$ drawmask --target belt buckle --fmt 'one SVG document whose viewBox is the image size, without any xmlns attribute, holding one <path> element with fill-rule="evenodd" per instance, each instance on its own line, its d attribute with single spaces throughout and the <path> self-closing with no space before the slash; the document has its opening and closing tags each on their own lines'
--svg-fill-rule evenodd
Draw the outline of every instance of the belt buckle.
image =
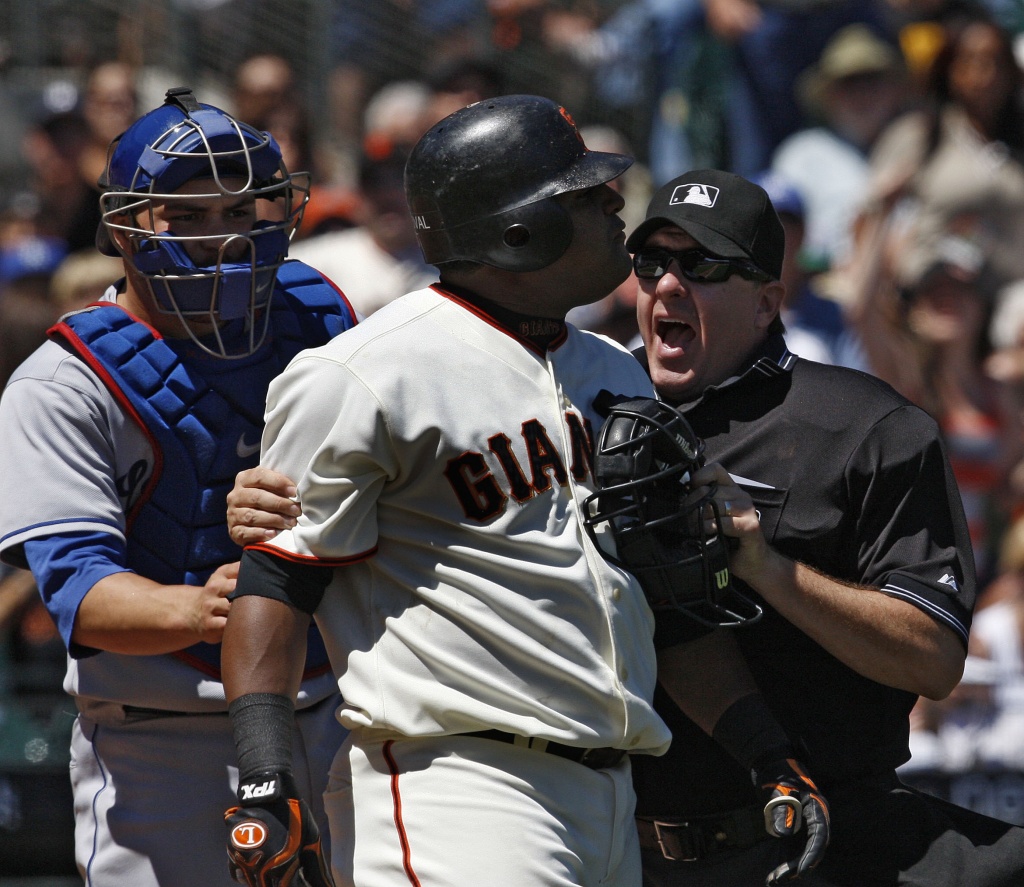
<svg viewBox="0 0 1024 887">
<path fill-rule="evenodd" d="M 693 828 L 689 822 L 673 823 L 654 820 L 653 824 L 658 844 L 664 858 L 671 861 L 686 862 L 696 862 L 705 856 L 707 849 L 702 830 Z"/>
</svg>

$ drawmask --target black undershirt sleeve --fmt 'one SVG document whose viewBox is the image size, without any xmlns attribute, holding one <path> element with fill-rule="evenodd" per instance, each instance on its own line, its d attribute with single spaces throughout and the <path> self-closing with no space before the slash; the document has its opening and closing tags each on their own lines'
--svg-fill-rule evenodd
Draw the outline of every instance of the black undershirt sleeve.
<svg viewBox="0 0 1024 887">
<path fill-rule="evenodd" d="M 262 550 L 246 549 L 242 555 L 239 574 L 235 590 L 229 596 L 229 600 L 248 595 L 266 597 L 286 603 L 309 615 L 314 614 L 333 575 L 333 567 L 300 563 L 274 556 Z"/>
</svg>

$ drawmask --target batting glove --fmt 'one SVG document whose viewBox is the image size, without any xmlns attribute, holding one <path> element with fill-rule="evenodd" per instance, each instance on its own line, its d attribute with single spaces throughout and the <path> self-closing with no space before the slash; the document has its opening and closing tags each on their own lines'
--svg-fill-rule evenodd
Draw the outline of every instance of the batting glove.
<svg viewBox="0 0 1024 887">
<path fill-rule="evenodd" d="M 805 841 L 801 854 L 777 867 L 769 874 L 765 884 L 770 886 L 796 879 L 816 867 L 823 857 L 830 838 L 829 808 L 827 802 L 801 764 L 792 757 L 769 762 L 752 773 L 754 781 L 767 798 L 764 814 L 766 830 L 774 837 L 792 838 L 804 827 Z"/>
<path fill-rule="evenodd" d="M 227 850 L 231 875 L 236 881 L 249 887 L 335 887 L 323 854 L 319 830 L 306 803 L 300 798 L 291 773 L 261 773 L 239 783 L 238 796 L 243 805 L 230 808 L 224 814 L 229 832 Z"/>
</svg>

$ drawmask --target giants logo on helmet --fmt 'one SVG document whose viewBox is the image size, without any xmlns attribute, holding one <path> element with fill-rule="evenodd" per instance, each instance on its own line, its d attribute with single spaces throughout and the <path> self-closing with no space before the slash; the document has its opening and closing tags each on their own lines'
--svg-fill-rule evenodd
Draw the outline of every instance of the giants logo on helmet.
<svg viewBox="0 0 1024 887">
<path fill-rule="evenodd" d="M 265 825 L 257 820 L 247 820 L 236 825 L 231 829 L 230 840 L 236 848 L 244 850 L 259 848 L 265 841 L 269 834 Z"/>
</svg>

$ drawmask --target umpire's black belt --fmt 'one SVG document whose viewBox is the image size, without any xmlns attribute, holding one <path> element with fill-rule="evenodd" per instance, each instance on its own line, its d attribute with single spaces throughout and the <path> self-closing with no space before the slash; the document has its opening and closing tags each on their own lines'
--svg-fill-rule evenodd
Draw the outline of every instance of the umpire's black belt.
<svg viewBox="0 0 1024 887">
<path fill-rule="evenodd" d="M 643 850 L 659 851 L 667 860 L 691 862 L 702 859 L 719 851 L 751 847 L 770 837 L 765 828 L 763 807 L 755 805 L 712 816 L 658 819 L 649 817 L 636 817 L 640 845 Z"/>
<path fill-rule="evenodd" d="M 587 748 L 567 745 L 536 738 L 530 738 L 497 730 L 487 730 L 458 735 L 488 739 L 548 753 L 579 763 L 591 769 L 601 769 L 614 766 L 619 763 L 626 754 L 626 750 L 610 748 Z"/>
</svg>

